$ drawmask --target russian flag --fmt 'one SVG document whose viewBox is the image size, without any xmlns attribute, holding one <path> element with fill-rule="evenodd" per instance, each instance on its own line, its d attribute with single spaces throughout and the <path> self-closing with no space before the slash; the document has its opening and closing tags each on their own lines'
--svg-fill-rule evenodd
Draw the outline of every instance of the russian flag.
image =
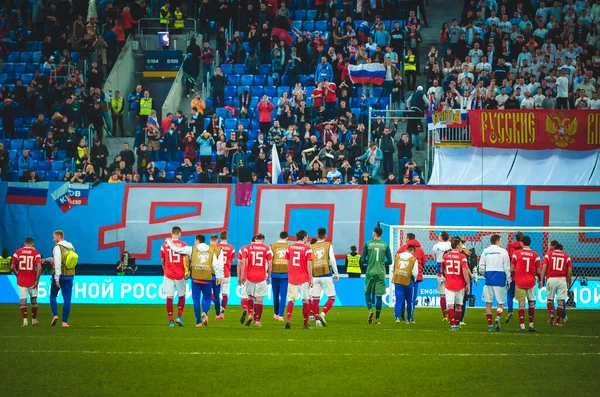
<svg viewBox="0 0 600 397">
<path fill-rule="evenodd" d="M 372 84 L 380 86 L 384 83 L 386 73 L 385 68 L 383 64 L 377 63 L 369 63 L 358 65 L 349 65 L 348 70 L 351 81 L 355 84 Z"/>
<path fill-rule="evenodd" d="M 8 184 L 6 196 L 6 203 L 9 204 L 36 205 L 46 205 L 47 197 L 49 186 L 49 182 L 40 182 L 34 183 L 22 182 L 24 183 L 16 182 Z"/>
<path fill-rule="evenodd" d="M 89 188 L 89 184 L 85 183 L 74 183 L 69 185 L 68 192 L 68 197 L 70 202 L 72 206 L 82 206 L 88 204 Z"/>
<path fill-rule="evenodd" d="M 69 183 L 65 183 L 50 195 L 59 207 L 63 213 L 68 212 L 72 207 L 69 197 Z"/>
<path fill-rule="evenodd" d="M 283 184 L 284 182 L 278 153 L 276 149 L 276 145 L 273 145 L 272 149 L 271 158 L 272 158 L 271 165 L 271 179 L 272 177 L 271 184 Z"/>
</svg>

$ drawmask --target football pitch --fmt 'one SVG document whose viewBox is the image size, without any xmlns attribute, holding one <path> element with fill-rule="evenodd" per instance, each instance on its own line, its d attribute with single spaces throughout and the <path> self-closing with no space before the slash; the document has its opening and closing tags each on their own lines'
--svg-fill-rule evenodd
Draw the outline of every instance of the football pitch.
<svg viewBox="0 0 600 397">
<path fill-rule="evenodd" d="M 367 325 L 367 309 L 334 307 L 327 316 L 328 328 L 302 329 L 301 309 L 296 307 L 291 330 L 284 330 L 284 323 L 273 320 L 270 306 L 265 308 L 262 328 L 246 327 L 239 323 L 239 307 L 228 307 L 224 320 L 217 322 L 212 315 L 208 328 L 195 328 L 192 307 L 187 306 L 184 315 L 185 327 L 169 328 L 164 306 L 109 306 L 73 305 L 69 328 L 49 327 L 50 315 L 48 306 L 40 305 L 40 326 L 21 328 L 19 305 L 0 305 L 0 355 L 1 359 L 0 394 L 7 397 L 28 394 L 87 396 L 170 395 L 330 396 L 447 395 L 595 395 L 600 383 L 600 312 L 568 310 L 569 319 L 563 328 L 548 327 L 546 310 L 536 311 L 536 333 L 519 334 L 517 316 L 499 332 L 489 333 L 484 313 L 481 309 L 468 309 L 465 326 L 458 332 L 449 332 L 447 324 L 442 322 L 439 309 L 418 309 L 415 314 L 416 324 L 394 324 L 392 309 L 383 309 L 381 325 Z"/>
</svg>

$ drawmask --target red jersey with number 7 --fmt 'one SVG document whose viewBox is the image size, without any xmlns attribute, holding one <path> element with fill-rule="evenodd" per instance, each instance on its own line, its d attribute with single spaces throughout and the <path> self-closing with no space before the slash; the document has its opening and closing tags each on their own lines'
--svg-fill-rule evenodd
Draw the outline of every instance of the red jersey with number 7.
<svg viewBox="0 0 600 397">
<path fill-rule="evenodd" d="M 233 261 L 235 257 L 235 249 L 233 245 L 229 244 L 221 244 L 223 243 L 217 245 L 223 250 L 223 251 L 225 263 L 224 266 L 224 277 L 228 279 L 231 275 L 231 268 Z"/>
<path fill-rule="evenodd" d="M 270 247 L 264 244 L 258 243 L 251 243 L 247 248 L 243 254 L 244 259 L 246 259 L 245 274 L 247 280 L 254 283 L 262 282 L 266 280 L 267 262 L 272 260 L 272 253 Z"/>
<path fill-rule="evenodd" d="M 466 257 L 462 252 L 452 251 L 444 255 L 443 260 L 443 270 L 445 277 L 445 288 L 452 291 L 459 291 L 465 288 L 466 284 L 463 273 L 463 269 L 467 269 L 468 265 Z"/>
<path fill-rule="evenodd" d="M 538 254 L 530 249 L 525 248 L 515 252 L 512 257 L 511 263 L 515 265 L 515 286 L 524 289 L 534 288 L 536 284 L 536 275 L 540 266 L 540 259 Z"/>
<path fill-rule="evenodd" d="M 310 247 L 301 242 L 297 242 L 288 246 L 286 253 L 286 258 L 289 264 L 288 269 L 288 279 L 290 284 L 299 285 L 310 282 L 310 277 L 308 267 L 308 262 L 312 260 L 312 251 Z"/>
<path fill-rule="evenodd" d="M 37 268 L 41 263 L 41 256 L 39 252 L 33 248 L 25 247 L 17 250 L 12 257 L 12 264 L 16 266 L 18 272 L 17 275 L 17 282 L 18 286 L 29 288 L 34 286 L 37 280 Z"/>
<path fill-rule="evenodd" d="M 185 278 L 185 273 L 184 256 L 175 252 L 171 250 L 166 242 L 161 246 L 160 257 L 162 259 L 164 259 L 164 276 L 170 279 L 175 280 L 181 280 Z M 188 246 L 185 242 L 181 240 L 173 240 L 172 242 L 177 248 Z"/>
<path fill-rule="evenodd" d="M 547 265 L 546 278 L 557 278 L 566 277 L 568 268 L 572 268 L 572 263 L 571 259 L 568 254 L 558 250 L 552 250 L 545 255 L 543 262 L 544 265 Z"/>
</svg>

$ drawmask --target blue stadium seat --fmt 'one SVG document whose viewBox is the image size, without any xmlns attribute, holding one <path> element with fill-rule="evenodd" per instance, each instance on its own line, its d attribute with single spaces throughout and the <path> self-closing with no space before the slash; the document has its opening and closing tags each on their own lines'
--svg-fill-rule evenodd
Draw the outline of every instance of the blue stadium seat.
<svg viewBox="0 0 600 397">
<path fill-rule="evenodd" d="M 56 171 L 47 171 L 46 174 L 46 181 L 50 181 L 50 182 L 59 180 L 58 179 L 58 172 Z"/>
<path fill-rule="evenodd" d="M 175 172 L 179 167 L 180 163 L 176 161 L 169 161 L 167 164 L 166 172 Z"/>
<path fill-rule="evenodd" d="M 231 97 L 236 95 L 236 87 L 234 86 L 226 86 L 224 92 L 224 96 L 228 96 Z"/>
<path fill-rule="evenodd" d="M 13 92 L 14 88 L 15 85 L 13 84 L 5 84 L 5 85 L 11 93 Z M 9 79 L 11 78 L 9 75 Z M 15 78 L 14 78 L 15 80 L 17 79 Z"/>
<path fill-rule="evenodd" d="M 351 108 L 351 111 L 354 115 L 358 117 L 360 114 L 360 108 L 358 107 L 355 107 Z"/>
<path fill-rule="evenodd" d="M 14 71 L 14 64 L 12 63 L 4 63 L 3 69 L 3 73 L 8 75 L 13 73 Z"/>
<path fill-rule="evenodd" d="M 41 51 L 36 51 L 32 53 L 33 57 L 32 59 L 33 63 L 39 64 L 41 61 L 42 54 Z"/>
<path fill-rule="evenodd" d="M 271 73 L 271 65 L 269 64 L 263 64 L 259 65 L 259 74 L 264 75 L 270 75 Z"/>
<path fill-rule="evenodd" d="M 175 176 L 175 173 L 173 171 L 170 171 L 166 172 L 166 180 L 170 182 L 174 180 Z"/>
<path fill-rule="evenodd" d="M 246 41 L 242 43 L 242 45 L 244 49 L 247 54 L 250 53 L 251 50 L 250 43 Z M 241 32 L 240 33 L 243 37 L 243 32 Z"/>
<path fill-rule="evenodd" d="M 23 140 L 21 139 L 12 139 L 10 145 L 10 149 L 15 150 L 22 150 L 23 148 Z"/>
<path fill-rule="evenodd" d="M 155 161 L 155 168 L 158 170 L 165 170 L 167 166 L 167 165 L 166 161 Z"/>
<path fill-rule="evenodd" d="M 251 86 L 245 85 L 239 85 L 237 89 L 237 95 L 239 95 L 243 93 L 243 91 L 246 91 L 251 92 L 250 87 Z"/>
<path fill-rule="evenodd" d="M 367 100 L 371 107 L 377 109 L 379 106 L 379 98 L 377 97 L 368 97 Z"/>
<path fill-rule="evenodd" d="M 254 85 L 252 88 L 252 94 L 253 96 L 262 97 L 264 91 L 264 87 L 261 85 Z"/>
<path fill-rule="evenodd" d="M 10 171 L 9 174 L 8 181 L 13 182 L 17 182 L 19 177 L 19 175 L 18 171 Z"/>
<path fill-rule="evenodd" d="M 64 150 L 58 150 L 56 153 L 56 157 L 55 155 L 56 160 L 62 161 L 66 159 L 66 151 Z"/>
<path fill-rule="evenodd" d="M 54 171 L 59 172 L 63 170 L 63 164 L 61 160 L 53 160 L 51 164 L 51 170 Z"/>
<path fill-rule="evenodd" d="M 37 41 L 30 41 L 26 42 L 26 49 L 29 51 L 38 51 L 41 47 L 41 43 Z"/>
<path fill-rule="evenodd" d="M 240 75 L 234 74 L 228 77 L 228 84 L 232 86 L 236 86 L 240 84 Z"/>
<path fill-rule="evenodd" d="M 22 82 L 23 86 L 27 86 L 33 78 L 33 74 L 29 73 L 23 73 L 25 74 L 21 74 L 20 78 Z"/>
<path fill-rule="evenodd" d="M 208 117 L 207 116 L 204 120 L 204 130 L 207 129 L 207 128 L 210 123 L 210 118 Z"/>
<path fill-rule="evenodd" d="M 374 87 L 373 90 L 373 96 L 378 98 L 383 96 L 383 87 Z"/>
<path fill-rule="evenodd" d="M 233 73 L 241 75 L 245 73 L 245 65 L 243 64 L 234 64 L 233 67 Z"/>
<path fill-rule="evenodd" d="M 254 82 L 254 76 L 249 74 L 245 74 L 241 76 L 240 85 L 249 86 L 251 86 Z"/>
<path fill-rule="evenodd" d="M 160 161 L 164 161 L 165 163 L 166 164 L 169 159 L 168 157 L 168 153 L 164 151 L 159 151 L 158 154 L 158 160 Z"/>
<path fill-rule="evenodd" d="M 313 103 L 313 99 L 311 97 L 307 97 L 306 100 L 306 106 L 309 108 L 311 108 Z"/>
<path fill-rule="evenodd" d="M 305 10 L 296 10 L 294 14 L 294 19 L 297 20 L 303 21 L 306 17 L 307 13 Z"/>
<path fill-rule="evenodd" d="M 389 20 L 382 20 L 382 22 L 384 26 L 386 31 L 390 31 L 391 23 L 391 21 Z"/>
<path fill-rule="evenodd" d="M 233 104 L 233 98 L 235 97 L 224 97 L 224 106 L 232 106 Z"/>
<path fill-rule="evenodd" d="M 314 91 L 314 87 L 305 87 L 306 96 L 307 100 L 309 97 L 310 99 L 313 91 Z"/>
<path fill-rule="evenodd" d="M 288 86 L 279 86 L 277 89 L 277 95 L 278 97 L 282 96 L 284 92 L 288 92 L 288 95 L 290 91 L 290 87 Z"/>
<path fill-rule="evenodd" d="M 390 105 L 390 98 L 388 97 L 381 97 L 379 101 L 379 103 L 380 109 L 384 109 L 388 106 Z"/>
<path fill-rule="evenodd" d="M 304 19 L 313 21 L 315 20 L 317 15 L 317 11 L 313 9 L 314 10 L 308 10 L 306 13 L 306 18 Z"/>
<path fill-rule="evenodd" d="M 64 177 L 66 173 L 66 171 L 62 170 L 63 171 L 58 171 L 58 180 L 61 181 Z"/>
<path fill-rule="evenodd" d="M 25 63 L 15 63 L 14 66 L 14 73 L 16 74 L 20 74 L 25 73 L 25 71 L 27 64 Z"/>
<path fill-rule="evenodd" d="M 38 69 L 39 68 L 39 64 L 35 63 L 28 63 L 26 67 L 25 73 L 34 74 Z"/>
<path fill-rule="evenodd" d="M 207 97 L 205 101 L 206 107 L 206 108 L 210 108 L 209 109 L 213 108 L 213 104 L 212 97 L 208 97 L 208 99 Z"/>
<path fill-rule="evenodd" d="M 226 118 L 224 121 L 224 126 L 225 130 L 231 130 L 236 128 L 237 124 L 237 118 Z"/>
<path fill-rule="evenodd" d="M 37 170 L 38 168 L 39 162 L 34 160 L 32 162 L 33 164 L 32 168 L 33 170 Z"/>
<path fill-rule="evenodd" d="M 20 53 L 18 52 L 13 52 L 9 54 L 7 58 L 8 62 L 14 63 L 19 62 L 20 58 Z"/>
<path fill-rule="evenodd" d="M 6 73 L 2 73 L 1 75 L 0 73 L 0 86 L 6 83 L 7 79 L 8 79 L 8 75 Z"/>
<path fill-rule="evenodd" d="M 254 119 L 252 120 L 251 121 L 251 128 L 249 129 L 256 130 L 254 129 L 259 129 L 259 121 L 255 119 Z"/>
<path fill-rule="evenodd" d="M 254 77 L 253 84 L 262 85 L 264 85 L 266 80 L 266 75 L 258 74 L 256 75 L 254 75 Z"/>
<path fill-rule="evenodd" d="M 46 179 L 46 171 L 42 171 L 38 170 L 37 172 L 36 170 L 36 174 L 40 179 L 41 181 L 45 181 Z"/>
<path fill-rule="evenodd" d="M 290 26 L 290 30 L 296 29 L 298 30 L 302 30 L 302 20 L 293 20 Z"/>
<path fill-rule="evenodd" d="M 315 30 L 322 32 L 325 32 L 327 29 L 327 21 L 321 20 L 315 22 Z"/>
<path fill-rule="evenodd" d="M 240 122 L 246 130 L 250 127 L 251 121 L 249 119 L 245 119 L 243 120 L 239 120 L 239 124 Z"/>
<path fill-rule="evenodd" d="M 8 149 L 10 145 L 10 139 L 0 139 L 0 143 L 4 145 L 4 149 L 7 150 L 8 150 Z"/>
<path fill-rule="evenodd" d="M 19 154 L 18 150 L 14 149 L 10 149 L 8 150 L 9 156 L 9 160 L 12 162 L 17 160 L 19 155 Z M 5 146 L 5 150 L 6 148 L 8 146 Z"/>
<path fill-rule="evenodd" d="M 229 64 L 223 64 L 220 66 L 222 71 L 224 75 L 228 75 L 232 74 L 233 70 L 233 65 Z"/>
<path fill-rule="evenodd" d="M 277 91 L 276 87 L 272 86 L 265 86 L 264 89 L 264 95 L 266 95 L 271 98 L 275 97 L 277 93 Z"/>
<path fill-rule="evenodd" d="M 23 118 L 18 117 L 20 118 L 15 118 L 14 120 L 14 124 L 16 128 L 19 128 L 23 126 Z"/>
<path fill-rule="evenodd" d="M 215 112 L 219 118 L 223 118 L 223 119 L 227 118 L 227 111 L 223 108 L 218 108 L 214 110 L 216 111 Z"/>
<path fill-rule="evenodd" d="M 258 96 L 253 96 L 250 102 L 250 108 L 256 108 L 257 104 L 258 106 L 259 100 L 260 100 Z"/>
<path fill-rule="evenodd" d="M 22 52 L 20 56 L 20 61 L 26 63 L 34 62 L 33 61 L 33 53 L 29 51 L 24 51 L 26 52 Z"/>
<path fill-rule="evenodd" d="M 15 133 L 17 138 L 27 140 L 29 137 L 29 130 L 30 129 L 21 127 L 15 129 Z"/>
<path fill-rule="evenodd" d="M 35 160 L 43 160 L 44 158 L 44 151 L 42 150 L 32 150 L 30 154 L 34 161 Z"/>
<path fill-rule="evenodd" d="M 39 160 L 38 163 L 38 170 L 47 171 L 51 169 L 51 167 L 49 162 L 45 160 Z"/>
<path fill-rule="evenodd" d="M 303 29 L 308 31 L 311 32 L 315 30 L 315 24 L 314 20 L 310 20 L 310 19 L 303 22 Z"/>
<path fill-rule="evenodd" d="M 77 52 L 70 52 L 70 56 L 75 64 L 77 65 L 79 60 L 79 53 Z"/>
</svg>

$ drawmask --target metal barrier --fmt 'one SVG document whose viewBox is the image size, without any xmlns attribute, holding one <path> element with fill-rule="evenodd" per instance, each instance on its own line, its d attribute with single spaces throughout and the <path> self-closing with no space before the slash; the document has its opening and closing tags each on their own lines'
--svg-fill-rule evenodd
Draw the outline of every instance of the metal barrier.
<svg viewBox="0 0 600 397">
<path fill-rule="evenodd" d="M 451 128 L 444 128 L 432 130 L 433 143 L 437 145 L 441 144 L 450 143 L 471 143 L 471 136 L 469 127 Z"/>
<path fill-rule="evenodd" d="M 179 41 L 184 41 L 182 50 L 184 51 L 190 39 L 197 34 L 197 20 L 190 18 L 184 19 L 184 27 L 181 29 L 173 29 L 172 26 L 159 23 L 162 18 L 141 18 L 137 26 L 136 40 L 138 41 L 142 50 L 150 50 L 163 48 L 158 43 L 157 34 L 160 32 L 168 32 L 172 33 L 170 45 L 170 50 L 177 50 L 177 45 Z"/>
</svg>

